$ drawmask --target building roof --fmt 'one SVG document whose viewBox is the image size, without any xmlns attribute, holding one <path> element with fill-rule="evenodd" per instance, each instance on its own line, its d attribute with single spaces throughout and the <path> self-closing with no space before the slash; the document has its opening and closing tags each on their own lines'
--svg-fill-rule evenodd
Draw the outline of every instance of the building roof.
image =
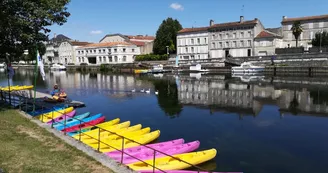
<svg viewBox="0 0 328 173">
<path fill-rule="evenodd" d="M 141 35 L 135 35 L 137 36 L 130 35 L 126 35 L 126 37 L 128 37 L 130 39 L 147 40 L 155 40 L 155 37 L 146 35 L 145 36 Z"/>
<path fill-rule="evenodd" d="M 146 42 L 138 41 L 130 41 L 130 43 L 135 44 L 137 46 L 144 46 Z"/>
<path fill-rule="evenodd" d="M 288 18 L 283 18 L 282 23 L 293 22 L 298 21 L 302 21 L 317 20 L 324 19 L 328 19 L 328 15 L 319 15 L 317 16 L 310 16 L 304 17 Z"/>
<path fill-rule="evenodd" d="M 100 42 L 106 38 L 106 37 L 115 36 L 119 36 L 125 39 L 126 40 L 130 39 L 126 36 L 122 34 L 117 33 L 115 34 L 108 34 L 103 37 L 99 42 Z"/>
<path fill-rule="evenodd" d="M 185 28 L 177 32 L 179 33 L 183 33 L 196 32 L 207 31 L 209 27 L 200 27 L 196 28 Z"/>
<path fill-rule="evenodd" d="M 223 23 L 215 24 L 209 27 L 210 28 L 218 28 L 233 27 L 239 26 L 250 25 L 254 25 L 258 23 L 258 19 L 256 17 L 254 20 L 250 20 L 241 22 L 239 21 L 235 22 Z"/>
<path fill-rule="evenodd" d="M 255 39 L 258 38 L 281 38 L 283 37 L 279 35 L 266 30 L 264 30 L 258 34 L 255 38 Z"/>
<path fill-rule="evenodd" d="M 125 42 L 108 42 L 104 43 L 94 43 L 88 44 L 82 47 L 88 48 L 89 47 L 111 47 L 119 45 L 132 45 L 131 43 Z"/>
<path fill-rule="evenodd" d="M 265 28 L 267 29 L 264 29 L 268 31 L 276 34 L 282 36 L 282 28 L 280 27 L 276 27 L 278 28 Z"/>
<path fill-rule="evenodd" d="M 69 42 L 74 46 L 84 46 L 88 44 L 92 44 L 90 42 L 86 42 L 74 41 Z"/>
</svg>

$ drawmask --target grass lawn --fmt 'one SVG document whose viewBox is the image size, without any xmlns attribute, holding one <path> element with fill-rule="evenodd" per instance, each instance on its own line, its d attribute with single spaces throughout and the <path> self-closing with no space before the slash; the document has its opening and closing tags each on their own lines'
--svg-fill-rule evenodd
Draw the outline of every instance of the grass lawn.
<svg viewBox="0 0 328 173">
<path fill-rule="evenodd" d="M 79 150 L 67 144 L 63 141 L 24 117 L 14 110 L 5 109 L 0 107 L 0 168 L 4 170 L 7 173 L 83 173 L 108 173 L 112 171 L 99 163 Z"/>
</svg>

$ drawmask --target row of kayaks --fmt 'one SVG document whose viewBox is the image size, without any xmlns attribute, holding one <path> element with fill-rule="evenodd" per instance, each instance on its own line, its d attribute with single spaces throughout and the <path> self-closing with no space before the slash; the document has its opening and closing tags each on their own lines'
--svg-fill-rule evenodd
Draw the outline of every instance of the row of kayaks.
<svg viewBox="0 0 328 173">
<path fill-rule="evenodd" d="M 20 86 L 16 85 L 18 86 L 13 86 L 7 87 L 9 86 L 4 87 L 0 87 L 0 90 L 5 91 L 13 91 L 28 90 L 33 89 L 33 85 L 25 86 L 27 85 L 21 86 Z"/>
<path fill-rule="evenodd" d="M 105 122 L 105 118 L 101 113 L 97 114 L 92 114 L 88 112 L 82 114 L 76 115 L 76 110 L 72 107 L 58 106 L 53 108 L 55 111 L 46 110 L 40 111 L 38 115 L 34 112 L 33 116 L 35 116 L 41 121 L 50 125 L 56 129 L 64 132 L 87 145 L 105 154 L 109 157 L 119 162 L 122 162 L 129 167 L 134 170 L 144 173 L 152 172 L 154 164 L 156 168 L 172 173 L 189 173 L 193 171 L 187 171 L 181 170 L 191 167 L 191 165 L 197 165 L 215 158 L 217 153 L 216 149 L 212 149 L 194 152 L 200 147 L 200 141 L 193 141 L 187 142 L 182 138 L 164 142 L 149 144 L 155 140 L 160 136 L 160 130 L 154 130 L 152 131 L 150 127 L 144 127 L 140 124 L 132 125 L 130 121 L 123 122 L 118 118 Z M 124 154 L 120 151 L 124 148 Z M 154 163 L 153 162 L 154 157 L 156 158 Z"/>
</svg>

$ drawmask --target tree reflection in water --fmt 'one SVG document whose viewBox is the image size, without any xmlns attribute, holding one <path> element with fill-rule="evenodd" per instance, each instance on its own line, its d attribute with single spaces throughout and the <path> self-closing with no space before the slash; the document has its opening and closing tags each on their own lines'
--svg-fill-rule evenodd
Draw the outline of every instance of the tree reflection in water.
<svg viewBox="0 0 328 173">
<path fill-rule="evenodd" d="M 179 116 L 183 108 L 183 107 L 182 103 L 181 105 L 178 99 L 178 92 L 177 85 L 175 82 L 167 80 L 154 80 L 153 83 L 155 87 L 155 91 L 156 90 L 159 92 L 157 96 L 158 100 L 158 103 L 160 107 L 165 113 L 166 115 L 174 118 Z"/>
<path fill-rule="evenodd" d="M 298 113 L 298 108 L 299 104 L 297 99 L 296 90 L 294 90 L 294 96 L 292 100 L 289 105 L 289 110 L 293 115 L 297 115 Z"/>
</svg>

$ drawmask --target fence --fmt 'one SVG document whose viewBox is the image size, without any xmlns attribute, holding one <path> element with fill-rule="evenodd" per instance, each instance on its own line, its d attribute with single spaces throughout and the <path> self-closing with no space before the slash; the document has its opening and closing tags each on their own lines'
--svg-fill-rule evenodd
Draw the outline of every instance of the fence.
<svg viewBox="0 0 328 173">
<path fill-rule="evenodd" d="M 104 128 L 101 128 L 96 125 L 88 126 L 92 129 L 98 129 L 98 134 L 97 138 L 82 132 L 83 126 L 86 122 L 80 119 L 77 119 L 73 117 L 68 117 L 70 118 L 79 121 L 79 140 L 81 143 L 81 134 L 85 135 L 94 140 L 97 140 L 97 144 L 98 146 L 97 151 L 100 151 L 100 145 L 102 144 L 108 147 L 112 148 L 121 153 L 121 159 L 120 163 L 123 164 L 124 158 L 124 154 L 143 163 L 147 165 L 152 167 L 152 171 L 155 172 L 161 171 L 160 172 L 166 173 L 166 171 L 156 167 L 156 158 L 156 154 L 158 153 L 171 158 L 179 161 L 185 164 L 189 167 L 197 170 L 197 172 L 204 171 L 201 173 L 207 172 L 212 173 L 200 167 L 187 162 L 178 158 L 155 149 L 132 139 L 126 137 L 115 132 L 108 130 Z M 64 125 L 64 130 L 67 126 L 67 119 L 66 112 L 62 112 L 57 110 L 52 107 L 47 107 L 40 103 L 33 103 L 32 99 L 27 97 L 27 93 L 23 92 L 12 92 L 12 93 L 1 91 L 1 99 L 9 103 L 10 101 L 14 108 L 18 106 L 19 110 L 23 110 L 23 111 L 27 112 L 28 106 L 38 107 L 42 113 L 45 109 L 52 110 L 51 117 L 52 121 L 51 128 L 54 128 L 53 125 L 55 121 L 54 112 L 58 113 L 62 116 L 63 114 L 64 120 L 61 122 L 55 122 Z M 148 149 L 152 151 L 153 155 L 152 158 L 152 165 L 126 152 L 125 151 L 125 141 L 133 142 Z M 114 135 L 122 139 L 122 145 L 120 149 L 115 146 L 105 142 L 102 139 L 101 132 L 106 132 L 110 134 L 110 135 Z M 42 122 L 45 117 L 43 112 L 41 115 Z M 34 104 L 32 105 L 28 105 L 29 102 Z M 21 108 L 25 105 L 25 110 Z M 65 130 L 63 134 L 67 135 Z"/>
</svg>

